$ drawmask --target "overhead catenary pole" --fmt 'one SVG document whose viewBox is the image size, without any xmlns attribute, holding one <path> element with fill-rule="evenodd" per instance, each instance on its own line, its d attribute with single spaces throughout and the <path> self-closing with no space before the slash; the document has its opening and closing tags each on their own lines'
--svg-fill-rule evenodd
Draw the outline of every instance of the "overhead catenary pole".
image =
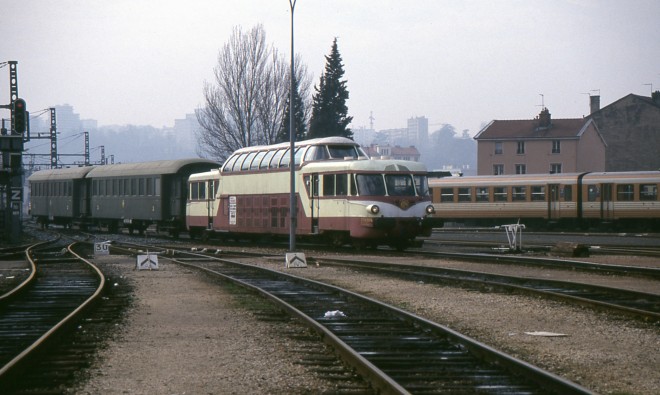
<svg viewBox="0 0 660 395">
<path fill-rule="evenodd" d="M 296 231 L 297 215 L 295 193 L 295 164 L 294 160 L 295 132 L 294 113 L 293 109 L 294 105 L 294 50 L 294 13 L 295 5 L 297 0 L 289 0 L 291 12 L 291 49 L 290 72 L 290 89 L 289 102 L 290 134 L 290 158 L 289 162 L 290 170 L 290 220 L 289 243 L 289 248 L 290 252 L 294 252 L 296 247 Z"/>
</svg>

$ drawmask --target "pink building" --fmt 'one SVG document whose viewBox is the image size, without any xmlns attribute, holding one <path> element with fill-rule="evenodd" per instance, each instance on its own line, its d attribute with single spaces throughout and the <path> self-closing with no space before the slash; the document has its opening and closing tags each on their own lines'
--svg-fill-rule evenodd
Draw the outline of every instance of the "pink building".
<svg viewBox="0 0 660 395">
<path fill-rule="evenodd" d="M 606 144 L 594 121 L 589 118 L 552 120 L 548 109 L 544 108 L 537 118 L 528 120 L 494 120 L 480 131 L 474 138 L 477 142 L 477 175 L 560 173 L 605 171 Z"/>
</svg>

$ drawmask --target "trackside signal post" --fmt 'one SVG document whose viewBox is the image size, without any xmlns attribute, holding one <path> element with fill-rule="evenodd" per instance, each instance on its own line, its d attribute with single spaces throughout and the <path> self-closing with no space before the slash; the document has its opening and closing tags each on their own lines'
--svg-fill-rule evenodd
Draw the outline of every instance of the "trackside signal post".
<svg viewBox="0 0 660 395">
<path fill-rule="evenodd" d="M 27 110 L 25 100 L 18 97 L 17 74 L 17 61 L 9 61 L 10 81 L 10 104 L 0 105 L 0 109 L 9 109 L 11 113 L 11 120 L 10 129 L 6 128 L 4 118 L 2 122 L 2 127 L 0 131 L 0 152 L 1 156 L 0 173 L 0 239 L 12 242 L 19 242 L 21 235 L 21 223 L 23 196 L 23 180 L 22 157 L 25 139 L 29 129 L 29 114 Z"/>
</svg>

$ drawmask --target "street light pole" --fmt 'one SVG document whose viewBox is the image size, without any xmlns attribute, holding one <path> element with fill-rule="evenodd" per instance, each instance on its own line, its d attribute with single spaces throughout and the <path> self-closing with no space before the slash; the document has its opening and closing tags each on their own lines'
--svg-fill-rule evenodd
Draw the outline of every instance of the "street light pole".
<svg viewBox="0 0 660 395">
<path fill-rule="evenodd" d="M 290 158 L 289 162 L 290 170 L 290 217 L 289 248 L 290 252 L 294 252 L 296 247 L 296 234 L 297 216 L 295 192 L 295 175 L 294 148 L 295 144 L 294 99 L 294 41 L 294 13 L 295 5 L 297 0 L 289 0 L 291 12 L 291 49 L 290 72 L 290 89 L 289 102 L 290 134 Z"/>
</svg>

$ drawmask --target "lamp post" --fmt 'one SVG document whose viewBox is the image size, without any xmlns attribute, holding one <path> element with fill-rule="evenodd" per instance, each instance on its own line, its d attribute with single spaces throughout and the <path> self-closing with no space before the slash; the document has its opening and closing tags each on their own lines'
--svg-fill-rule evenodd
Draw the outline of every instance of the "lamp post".
<svg viewBox="0 0 660 395">
<path fill-rule="evenodd" d="M 294 109 L 294 71 L 294 13 L 295 5 L 297 0 L 289 0 L 291 12 L 291 49 L 290 72 L 290 89 L 289 102 L 290 134 L 290 159 L 289 163 L 290 169 L 290 221 L 289 244 L 289 251 L 294 253 L 296 246 L 296 230 L 297 220 L 295 192 L 295 165 L 294 158 L 295 134 Z"/>
</svg>

